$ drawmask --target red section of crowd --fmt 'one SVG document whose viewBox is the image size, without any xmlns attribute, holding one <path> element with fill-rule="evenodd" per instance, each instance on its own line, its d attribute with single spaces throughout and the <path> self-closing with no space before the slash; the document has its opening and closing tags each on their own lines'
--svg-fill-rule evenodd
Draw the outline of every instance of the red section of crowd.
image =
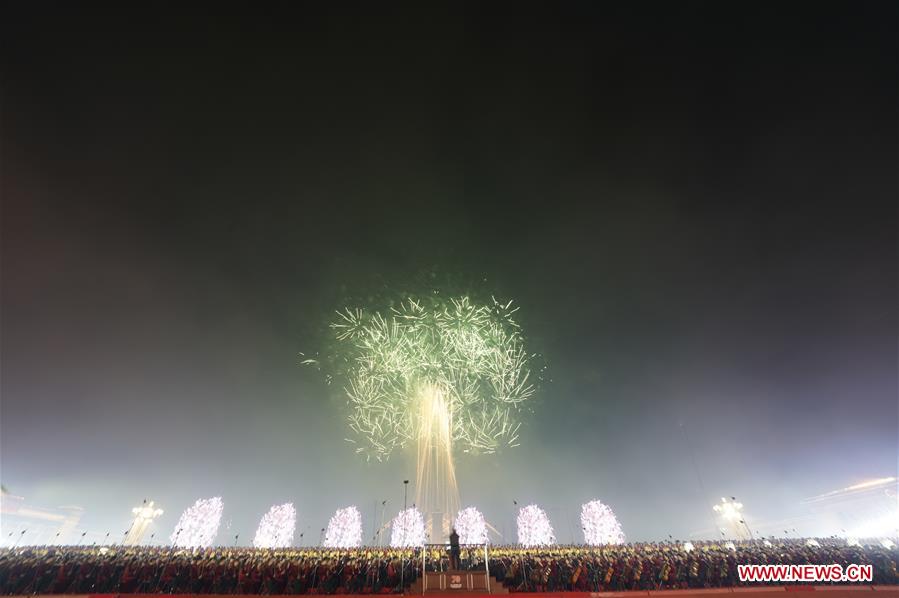
<svg viewBox="0 0 899 598">
<path fill-rule="evenodd" d="M 4 594 L 117 593 L 238 594 L 331 594 L 394 593 L 414 582 L 421 573 L 423 560 L 428 570 L 446 570 L 449 554 L 440 550 L 406 550 L 363 548 L 354 550 L 219 548 L 192 550 L 152 547 L 26 547 L 0 551 L 0 589 Z M 740 586 L 736 571 L 739 564 L 873 564 L 874 584 L 899 585 L 899 550 L 874 543 L 851 547 L 841 540 L 819 540 L 819 546 L 810 546 L 799 540 L 781 540 L 770 543 L 744 542 L 731 547 L 718 543 L 697 543 L 691 552 L 676 543 L 631 544 L 605 547 L 561 546 L 533 549 L 500 545 L 490 549 L 489 573 L 513 592 L 586 592 L 727 587 Z M 485 569 L 483 550 L 462 550 L 462 568 Z"/>
</svg>

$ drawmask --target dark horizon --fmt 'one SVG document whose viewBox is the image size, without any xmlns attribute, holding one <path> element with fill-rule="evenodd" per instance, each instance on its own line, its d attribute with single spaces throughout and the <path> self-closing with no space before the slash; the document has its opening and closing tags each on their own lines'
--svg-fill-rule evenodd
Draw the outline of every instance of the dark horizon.
<svg viewBox="0 0 899 598">
<path fill-rule="evenodd" d="M 0 482 L 35 505 L 79 504 L 89 531 L 125 530 L 133 507 L 148 497 L 165 509 L 155 539 L 167 538 L 181 511 L 200 497 L 223 496 L 226 516 L 218 539 L 250 538 L 261 515 L 273 504 L 294 501 L 307 543 L 339 506 L 359 505 L 368 537 L 382 499 L 396 512 L 415 463 L 407 457 L 370 465 L 353 455 L 340 406 L 317 371 L 299 366 L 298 354 L 318 351 L 323 324 L 346 298 L 398 292 L 433 272 L 438 285 L 515 300 L 528 345 L 548 366 L 534 412 L 523 421 L 521 446 L 493 457 L 459 457 L 462 503 L 478 505 L 496 527 L 512 535 L 515 501 L 546 507 L 561 541 L 578 538 L 579 504 L 596 497 L 613 507 L 629 540 L 684 538 L 713 528 L 711 504 L 722 496 L 738 496 L 753 524 L 775 531 L 786 520 L 802 534 L 835 533 L 833 521 L 808 519 L 802 499 L 873 478 L 899 477 L 897 185 L 897 7 L 884 2 L 786 5 L 690 3 L 623 6 L 575 2 L 531 11 L 467 4 L 431 7 L 267 5 L 267 11 L 188 12 L 175 3 L 136 7 L 9 1 L 2 15 L 2 257 L 0 263 Z"/>
</svg>

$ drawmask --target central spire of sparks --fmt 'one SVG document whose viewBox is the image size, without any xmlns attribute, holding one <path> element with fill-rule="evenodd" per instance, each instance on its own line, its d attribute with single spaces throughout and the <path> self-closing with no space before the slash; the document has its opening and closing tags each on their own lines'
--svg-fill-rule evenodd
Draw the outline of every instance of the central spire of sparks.
<svg viewBox="0 0 899 598">
<path fill-rule="evenodd" d="M 460 500 L 453 459 L 453 412 L 452 405 L 438 384 L 424 382 L 417 393 L 418 419 L 416 497 L 416 503 L 425 515 L 425 523 L 427 534 L 434 540 L 439 535 L 448 536 L 452 521 L 459 509 Z"/>
</svg>

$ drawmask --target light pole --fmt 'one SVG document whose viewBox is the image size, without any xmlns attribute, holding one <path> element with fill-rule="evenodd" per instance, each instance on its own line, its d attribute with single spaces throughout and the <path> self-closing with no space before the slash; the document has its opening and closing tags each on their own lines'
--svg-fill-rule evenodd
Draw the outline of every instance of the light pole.
<svg viewBox="0 0 899 598">
<path fill-rule="evenodd" d="M 400 588 L 403 594 L 405 590 L 404 585 L 404 573 L 405 569 L 404 560 L 404 552 L 406 540 L 406 521 L 405 521 L 407 505 L 407 492 L 409 480 L 403 480 L 404 488 L 404 498 L 402 518 L 403 526 L 403 533 L 401 551 L 401 581 Z"/>
<path fill-rule="evenodd" d="M 746 529 L 749 534 L 751 542 L 752 541 L 754 541 L 754 536 L 752 531 L 750 527 L 747 522 L 743 519 L 739 521 L 744 525 Z"/>
<path fill-rule="evenodd" d="M 125 536 L 122 544 L 131 545 L 139 545 L 149 527 L 155 519 L 164 513 L 163 509 L 156 508 L 153 500 L 148 503 L 145 498 L 143 503 L 140 507 L 136 507 L 131 510 L 134 516 L 132 524 Z"/>
<path fill-rule="evenodd" d="M 749 534 L 751 542 L 752 541 L 754 541 L 754 536 L 752 531 L 750 527 L 747 522 L 746 522 L 744 517 L 741 517 L 740 522 L 744 525 L 746 529 Z M 732 501 L 736 501 L 736 497 L 731 496 Z"/>
<path fill-rule="evenodd" d="M 407 491 L 409 480 L 404 480 L 404 501 L 403 506 L 404 516 L 407 509 Z M 406 537 L 406 529 L 404 526 L 403 531 L 403 536 L 402 541 L 405 545 Z"/>
<path fill-rule="evenodd" d="M 743 504 L 736 501 L 735 497 L 731 497 L 731 502 L 722 496 L 721 503 L 714 505 L 713 510 L 721 516 L 723 520 L 731 525 L 739 538 L 742 534 L 739 530 L 737 524 L 742 524 L 745 528 L 749 535 L 751 541 L 754 539 L 751 528 L 748 525 L 742 515 Z"/>
<path fill-rule="evenodd" d="M 527 569 L 527 564 L 522 553 L 520 551 L 519 556 L 519 561 L 523 575 L 524 582 L 525 586 L 525 591 L 529 590 L 528 589 L 528 581 L 529 575 Z M 516 519 L 513 526 L 516 531 L 516 543 L 520 546 L 517 529 L 517 513 L 516 515 Z M 518 505 L 517 500 L 513 500 L 513 504 L 517 509 Z"/>
<path fill-rule="evenodd" d="M 27 531 L 27 528 L 21 531 L 19 537 L 13 546 L 13 548 L 16 548 L 24 536 L 24 535 Z"/>
<path fill-rule="evenodd" d="M 386 503 L 388 502 L 386 499 L 381 502 L 381 513 L 380 522 L 378 523 L 379 527 L 377 529 L 376 536 L 377 546 L 380 547 L 381 545 L 381 535 L 384 528 L 384 522 L 386 510 Z"/>
</svg>

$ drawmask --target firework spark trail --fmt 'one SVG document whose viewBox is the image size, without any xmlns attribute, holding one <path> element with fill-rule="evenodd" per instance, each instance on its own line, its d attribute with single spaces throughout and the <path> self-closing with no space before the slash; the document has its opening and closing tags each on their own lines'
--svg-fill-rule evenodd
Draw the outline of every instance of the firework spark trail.
<svg viewBox="0 0 899 598">
<path fill-rule="evenodd" d="M 598 500 L 594 500 L 582 505 L 581 514 L 581 521 L 586 545 L 593 545 L 622 544 L 626 541 L 620 524 L 611 508 Z"/>
<path fill-rule="evenodd" d="M 253 545 L 258 548 L 282 548 L 291 546 L 294 537 L 296 517 L 296 512 L 292 503 L 272 506 L 268 512 L 262 517 L 254 538 Z"/>
</svg>

